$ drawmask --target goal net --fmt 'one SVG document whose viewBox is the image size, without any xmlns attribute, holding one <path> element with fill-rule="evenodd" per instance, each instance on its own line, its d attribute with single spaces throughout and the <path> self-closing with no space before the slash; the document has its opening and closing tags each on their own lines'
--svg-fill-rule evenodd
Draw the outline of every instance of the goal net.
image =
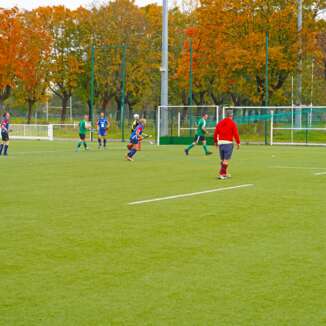
<svg viewBox="0 0 326 326">
<path fill-rule="evenodd" d="M 49 141 L 65 139 L 74 139 L 78 138 L 78 134 L 79 126 L 77 122 L 73 124 L 27 124 L 12 124 L 11 127 L 10 137 L 13 139 L 30 140 L 47 140 Z"/>
<path fill-rule="evenodd" d="M 207 128 L 209 132 L 208 143 L 213 143 L 212 135 L 216 124 L 220 119 L 225 118 L 225 113 L 229 108 L 233 111 L 235 123 L 237 123 L 242 143 L 253 144 L 262 144 L 271 145 L 275 144 L 294 145 L 326 145 L 326 106 L 240 106 L 226 106 L 222 107 L 214 106 L 167 106 L 158 108 L 157 116 L 158 144 L 182 144 L 189 143 L 194 136 L 198 120 L 205 111 L 209 116 L 207 123 Z M 159 131 L 162 124 L 160 117 L 162 110 L 168 110 L 168 132 L 164 135 Z"/>
<path fill-rule="evenodd" d="M 181 105 L 177 106 L 168 105 L 170 106 L 159 106 L 157 113 L 157 144 L 181 144 L 189 142 L 189 138 L 193 138 L 196 131 L 198 122 L 204 113 L 208 113 L 207 127 L 208 131 L 212 134 L 217 122 L 222 118 L 219 106 L 211 105 L 185 106 Z M 162 118 L 164 111 L 168 113 L 168 120 L 164 122 Z M 167 124 L 164 129 L 168 131 L 164 133 L 162 132 L 163 128 L 162 127 L 163 123 Z"/>
<path fill-rule="evenodd" d="M 14 124 L 10 126 L 12 130 L 11 129 L 10 137 L 13 139 L 39 140 L 48 140 L 52 141 L 53 139 L 53 125 L 25 124 Z"/>
</svg>

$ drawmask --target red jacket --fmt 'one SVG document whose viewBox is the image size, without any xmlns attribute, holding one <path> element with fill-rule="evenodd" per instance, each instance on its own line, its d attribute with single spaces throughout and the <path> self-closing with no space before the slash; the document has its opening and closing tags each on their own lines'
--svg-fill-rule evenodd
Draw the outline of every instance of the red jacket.
<svg viewBox="0 0 326 326">
<path fill-rule="evenodd" d="M 237 126 L 235 122 L 231 119 L 230 118 L 226 118 L 222 120 L 216 125 L 216 126 L 214 134 L 214 141 L 215 143 L 219 140 L 233 141 L 234 138 L 236 142 L 236 143 L 240 145 L 240 139 Z"/>
</svg>

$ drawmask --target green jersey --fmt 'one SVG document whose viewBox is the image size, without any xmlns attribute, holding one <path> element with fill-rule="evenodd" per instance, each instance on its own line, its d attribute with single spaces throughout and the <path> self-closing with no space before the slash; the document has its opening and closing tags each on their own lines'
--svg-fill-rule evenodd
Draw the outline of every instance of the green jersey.
<svg viewBox="0 0 326 326">
<path fill-rule="evenodd" d="M 82 135 L 86 134 L 87 130 L 86 126 L 86 122 L 84 119 L 80 121 L 79 124 L 79 134 L 84 134 Z"/>
<path fill-rule="evenodd" d="M 205 128 L 206 128 L 206 120 L 202 118 L 198 121 L 198 128 L 197 126 L 196 136 L 205 136 L 206 134 L 204 130 L 202 129 Z"/>
</svg>

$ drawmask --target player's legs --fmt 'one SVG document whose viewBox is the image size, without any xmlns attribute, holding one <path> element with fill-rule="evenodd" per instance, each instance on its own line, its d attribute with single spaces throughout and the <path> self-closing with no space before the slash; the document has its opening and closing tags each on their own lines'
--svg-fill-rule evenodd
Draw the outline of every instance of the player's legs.
<svg viewBox="0 0 326 326">
<path fill-rule="evenodd" d="M 101 149 L 102 145 L 102 136 L 100 135 L 98 135 L 98 148 Z"/>
<path fill-rule="evenodd" d="M 84 134 L 79 134 L 80 140 L 77 145 L 77 152 L 83 144 L 84 147 L 86 151 L 88 149 L 85 139 L 86 139 L 86 135 Z"/>
<path fill-rule="evenodd" d="M 128 146 L 129 151 L 126 156 L 126 159 L 130 161 L 133 161 L 133 156 L 136 154 L 139 142 L 137 136 L 132 137 L 134 138 L 130 138 L 130 146 Z"/>
<path fill-rule="evenodd" d="M 195 146 L 197 145 L 200 140 L 200 136 L 195 135 L 193 143 L 188 146 L 185 150 L 185 154 L 188 155 L 190 150 Z"/>
<path fill-rule="evenodd" d="M 227 172 L 229 165 L 229 161 L 231 160 L 233 149 L 233 144 L 223 144 L 219 146 L 221 162 L 221 166 L 220 171 L 219 173 L 221 177 L 225 177 L 224 178 L 228 176 Z"/>
<path fill-rule="evenodd" d="M 3 152 L 3 155 L 7 156 L 8 154 L 9 141 L 9 137 L 8 133 L 1 133 L 2 138 L 2 142 L 0 146 L 0 154 L 1 156 Z"/>
<path fill-rule="evenodd" d="M 207 155 L 211 155 L 213 153 L 209 151 L 207 147 L 207 142 L 204 136 L 202 136 L 202 145 L 206 156 Z"/>
<path fill-rule="evenodd" d="M 103 144 L 104 150 L 106 148 L 107 144 L 107 138 L 105 134 L 102 138 L 103 142 Z"/>
</svg>

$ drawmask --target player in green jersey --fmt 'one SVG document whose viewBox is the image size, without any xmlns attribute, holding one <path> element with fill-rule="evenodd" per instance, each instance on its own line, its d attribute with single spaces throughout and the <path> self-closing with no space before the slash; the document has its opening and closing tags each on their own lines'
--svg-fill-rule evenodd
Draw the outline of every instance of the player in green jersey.
<svg viewBox="0 0 326 326">
<path fill-rule="evenodd" d="M 85 150 L 88 150 L 88 147 L 86 141 L 86 134 L 89 128 L 89 119 L 88 115 L 85 115 L 83 119 L 79 122 L 79 136 L 80 140 L 77 145 L 77 150 L 78 152 L 82 144 L 83 145 Z"/>
<path fill-rule="evenodd" d="M 208 117 L 207 113 L 203 113 L 202 116 L 202 118 L 198 121 L 198 125 L 196 133 L 194 139 L 193 143 L 186 148 L 185 150 L 185 154 L 188 155 L 189 155 L 189 151 L 196 145 L 200 142 L 202 142 L 203 147 L 205 154 L 206 155 L 210 155 L 213 153 L 208 150 L 206 140 L 206 136 L 208 133 L 206 126 Z"/>
</svg>

